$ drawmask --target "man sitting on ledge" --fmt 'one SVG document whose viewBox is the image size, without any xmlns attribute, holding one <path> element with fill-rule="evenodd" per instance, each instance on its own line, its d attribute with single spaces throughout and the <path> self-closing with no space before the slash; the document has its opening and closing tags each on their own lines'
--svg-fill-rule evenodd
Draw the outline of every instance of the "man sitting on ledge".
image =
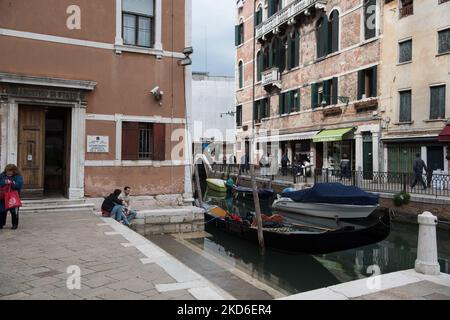
<svg viewBox="0 0 450 320">
<path fill-rule="evenodd" d="M 130 226 L 130 223 L 127 218 L 124 212 L 125 210 L 123 203 L 123 201 L 119 199 L 119 195 L 121 194 L 121 190 L 120 189 L 116 189 L 112 194 L 105 198 L 102 205 L 102 212 L 110 213 L 110 217 L 111 217 L 127 226 Z"/>
<path fill-rule="evenodd" d="M 130 222 L 136 218 L 137 212 L 137 211 L 131 208 L 131 198 L 130 196 L 131 192 L 131 188 L 128 186 L 126 186 L 121 194 L 120 193 L 119 200 L 123 200 L 124 212 L 129 222 Z"/>
</svg>

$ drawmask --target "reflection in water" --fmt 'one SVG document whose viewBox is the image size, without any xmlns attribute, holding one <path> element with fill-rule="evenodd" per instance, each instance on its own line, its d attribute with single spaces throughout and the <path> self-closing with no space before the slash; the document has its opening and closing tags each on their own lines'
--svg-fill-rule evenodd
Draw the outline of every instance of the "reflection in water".
<svg viewBox="0 0 450 320">
<path fill-rule="evenodd" d="M 416 254 L 418 229 L 417 225 L 403 224 L 393 222 L 390 236 L 385 240 L 377 244 L 350 250 L 315 256 L 298 254 L 291 254 L 268 248 L 264 257 L 260 255 L 257 245 L 219 231 L 207 225 L 205 230 L 213 236 L 206 238 L 191 240 L 195 244 L 211 254 L 227 259 L 229 263 L 257 279 L 286 294 L 293 294 L 367 277 L 373 273 L 367 271 L 370 266 L 377 265 L 380 269 L 382 274 L 414 268 Z M 208 203 L 218 205 L 227 210 L 244 217 L 250 212 L 254 211 L 254 206 L 252 201 L 236 199 L 230 194 L 213 194 L 206 192 L 205 199 Z M 449 273 L 450 249 L 450 232 L 438 229 L 439 262 L 442 272 Z M 271 203 L 261 201 L 262 212 L 266 214 L 272 214 Z"/>
</svg>

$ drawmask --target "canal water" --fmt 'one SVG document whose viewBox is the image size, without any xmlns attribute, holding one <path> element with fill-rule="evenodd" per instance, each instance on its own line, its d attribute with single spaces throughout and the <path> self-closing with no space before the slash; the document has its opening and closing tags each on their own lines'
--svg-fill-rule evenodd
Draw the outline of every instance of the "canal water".
<svg viewBox="0 0 450 320">
<path fill-rule="evenodd" d="M 267 248 L 264 257 L 260 253 L 257 245 L 225 233 L 214 228 L 207 228 L 208 237 L 187 240 L 198 248 L 225 261 L 229 264 L 241 271 L 277 290 L 287 295 L 303 292 L 350 281 L 369 277 L 373 273 L 368 270 L 379 270 L 382 274 L 414 268 L 414 264 L 417 254 L 418 225 L 401 223 L 394 220 L 391 227 L 391 232 L 388 238 L 380 243 L 355 249 L 320 255 L 310 255 L 282 252 L 275 249 Z M 249 212 L 254 211 L 253 201 L 236 199 L 231 196 L 226 197 L 207 191 L 204 197 L 207 203 L 220 206 L 229 211 L 244 216 Z M 450 232 L 438 229 L 438 254 L 442 272 L 449 273 L 450 255 Z M 271 202 L 261 201 L 262 213 L 272 215 Z"/>
</svg>

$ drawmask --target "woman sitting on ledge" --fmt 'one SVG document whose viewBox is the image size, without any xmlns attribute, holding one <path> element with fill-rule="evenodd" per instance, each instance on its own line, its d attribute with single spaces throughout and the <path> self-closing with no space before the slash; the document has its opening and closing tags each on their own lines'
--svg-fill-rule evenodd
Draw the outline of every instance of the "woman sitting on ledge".
<svg viewBox="0 0 450 320">
<path fill-rule="evenodd" d="M 123 202 L 119 197 L 121 193 L 121 189 L 117 189 L 111 194 L 104 199 L 102 206 L 102 211 L 105 211 L 110 214 L 110 218 L 111 217 L 127 226 L 130 226 L 130 223 L 127 218 L 124 212 L 124 207 Z"/>
</svg>

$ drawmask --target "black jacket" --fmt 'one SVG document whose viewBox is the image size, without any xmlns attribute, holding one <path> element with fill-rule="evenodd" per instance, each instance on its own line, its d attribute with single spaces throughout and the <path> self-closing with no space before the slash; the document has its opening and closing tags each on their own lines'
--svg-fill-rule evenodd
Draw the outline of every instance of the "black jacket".
<svg viewBox="0 0 450 320">
<path fill-rule="evenodd" d="M 111 212 L 116 205 L 122 205 L 123 203 L 123 201 L 117 198 L 119 197 L 113 194 L 110 194 L 109 196 L 105 198 L 102 205 L 102 209 L 108 211 L 106 212 Z"/>
</svg>

